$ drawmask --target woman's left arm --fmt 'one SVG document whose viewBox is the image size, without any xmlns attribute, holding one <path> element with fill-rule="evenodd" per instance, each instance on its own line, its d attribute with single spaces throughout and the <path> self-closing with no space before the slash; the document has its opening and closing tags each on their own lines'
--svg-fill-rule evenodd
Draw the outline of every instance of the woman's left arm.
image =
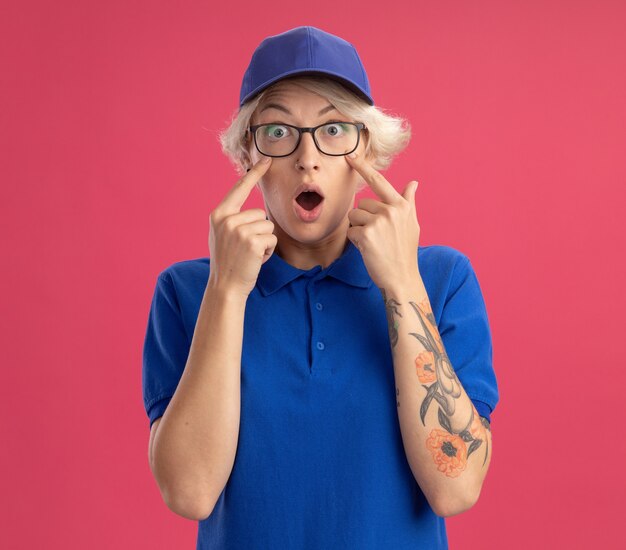
<svg viewBox="0 0 626 550">
<path fill-rule="evenodd" d="M 399 421 L 406 455 L 414 476 L 434 511 L 441 516 L 451 516 L 469 509 L 477 500 L 489 465 L 491 452 L 491 435 L 488 421 L 480 417 L 461 384 L 444 348 L 416 259 L 420 234 L 415 197 L 418 183 L 413 179 L 400 195 L 391 184 L 367 159 L 353 153 L 345 157 L 350 166 L 359 172 L 380 200 L 365 198 L 359 200 L 358 207 L 348 213 L 350 225 L 346 235 L 358 247 L 370 276 L 382 293 L 384 298 L 392 350 Z"/>
<path fill-rule="evenodd" d="M 380 289 L 385 303 L 393 359 L 398 416 L 406 455 L 413 474 L 435 513 L 445 517 L 466 511 L 476 503 L 490 463 L 492 444 L 489 422 L 480 416 L 461 384 L 447 355 L 435 321 L 423 281 L 420 275 Z"/>
</svg>

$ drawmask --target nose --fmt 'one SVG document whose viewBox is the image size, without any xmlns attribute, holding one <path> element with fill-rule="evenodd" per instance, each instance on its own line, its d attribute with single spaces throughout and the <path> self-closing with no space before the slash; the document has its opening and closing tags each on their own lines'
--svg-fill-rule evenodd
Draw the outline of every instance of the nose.
<svg viewBox="0 0 626 550">
<path fill-rule="evenodd" d="M 296 168 L 303 171 L 316 170 L 319 168 L 320 156 L 322 154 L 317 148 L 314 141 L 313 136 L 310 132 L 303 132 L 301 140 L 294 154 L 296 158 Z"/>
</svg>

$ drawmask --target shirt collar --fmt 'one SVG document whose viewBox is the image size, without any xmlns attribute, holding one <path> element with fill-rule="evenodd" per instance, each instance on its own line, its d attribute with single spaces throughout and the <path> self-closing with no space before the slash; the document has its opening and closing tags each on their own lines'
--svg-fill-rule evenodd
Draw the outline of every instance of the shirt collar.
<svg viewBox="0 0 626 550">
<path fill-rule="evenodd" d="M 321 271 L 325 273 L 320 277 L 329 276 L 356 287 L 368 288 L 373 282 L 368 273 L 360 252 L 352 242 L 348 240 L 347 246 L 339 257 L 323 270 L 319 264 L 308 270 L 299 269 L 289 264 L 275 253 L 262 265 L 257 280 L 257 286 L 262 294 L 266 296 L 275 292 L 292 281 L 303 275 L 314 275 Z"/>
</svg>

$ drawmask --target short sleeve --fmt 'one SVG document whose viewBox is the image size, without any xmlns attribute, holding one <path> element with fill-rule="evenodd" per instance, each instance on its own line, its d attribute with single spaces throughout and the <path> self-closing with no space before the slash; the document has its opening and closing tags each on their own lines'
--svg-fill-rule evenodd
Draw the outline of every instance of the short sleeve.
<svg viewBox="0 0 626 550">
<path fill-rule="evenodd" d="M 446 298 L 438 327 L 447 354 L 458 377 L 468 396 L 472 401 L 478 413 L 491 422 L 490 416 L 499 400 L 499 393 L 493 363 L 492 338 L 485 304 L 478 280 L 470 261 L 466 256 L 462 256 L 455 265 L 448 294 Z"/>
<path fill-rule="evenodd" d="M 163 415 L 176 389 L 184 370 L 191 344 L 184 328 L 180 308 L 171 278 L 166 272 L 162 272 L 158 277 L 150 308 L 143 350 L 142 383 L 144 405 L 151 427 L 154 420 Z"/>
</svg>

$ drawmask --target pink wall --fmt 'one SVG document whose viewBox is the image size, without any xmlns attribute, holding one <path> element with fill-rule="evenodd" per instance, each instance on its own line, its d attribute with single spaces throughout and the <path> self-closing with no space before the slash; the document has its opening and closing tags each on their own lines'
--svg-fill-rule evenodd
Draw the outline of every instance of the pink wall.
<svg viewBox="0 0 626 550">
<path fill-rule="evenodd" d="M 207 256 L 208 215 L 237 178 L 215 139 L 236 108 L 241 78 L 254 48 L 262 38 L 307 23 L 340 35 L 355 44 L 367 68 L 377 104 L 410 119 L 414 134 L 410 145 L 385 174 L 400 192 L 411 178 L 420 182 L 416 197 L 422 244 L 449 244 L 468 255 L 479 277 L 490 317 L 501 400 L 493 415 L 493 460 L 477 506 L 447 520 L 451 549 L 618 548 L 626 493 L 624 419 L 625 238 L 623 215 L 625 192 L 626 4 L 618 1 L 451 2 L 349 3 L 321 0 L 303 6 L 293 2 L 143 2 L 6 2 L 0 19 L 1 97 L 2 334 L 0 420 L 2 502 L 0 547 L 15 549 L 194 548 L 197 525 L 168 511 L 147 465 L 148 427 L 141 396 L 141 355 L 149 305 L 158 272 L 175 261 Z M 264 206 L 255 191 L 244 208 Z"/>
</svg>

